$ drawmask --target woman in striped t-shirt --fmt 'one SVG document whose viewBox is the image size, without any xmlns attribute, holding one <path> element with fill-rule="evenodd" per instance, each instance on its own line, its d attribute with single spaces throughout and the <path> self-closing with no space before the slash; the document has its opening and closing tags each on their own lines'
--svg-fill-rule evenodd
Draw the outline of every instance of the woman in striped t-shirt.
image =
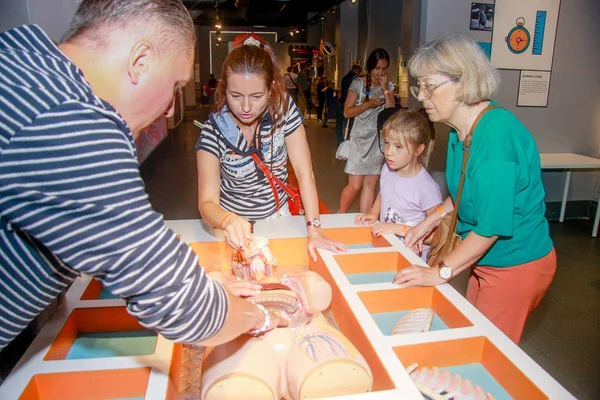
<svg viewBox="0 0 600 400">
<path fill-rule="evenodd" d="M 222 75 L 215 94 L 215 112 L 211 114 L 196 144 L 198 178 L 199 210 L 204 220 L 213 226 L 224 230 L 227 243 L 235 249 L 242 248 L 246 237 L 251 234 L 251 221 L 269 218 L 278 215 L 290 215 L 285 191 L 278 187 L 279 206 L 275 202 L 275 196 L 269 182 L 252 157 L 255 152 L 274 175 L 282 181 L 287 182 L 287 163 L 288 155 L 296 173 L 304 207 L 309 240 L 308 249 L 311 258 L 316 259 L 315 247 L 339 252 L 348 250 L 342 243 L 333 241 L 324 236 L 320 226 L 317 191 L 302 116 L 294 102 L 286 92 L 282 77 L 276 65 L 273 52 L 260 36 L 244 34 L 235 41 L 240 44 L 225 58 Z"/>
</svg>

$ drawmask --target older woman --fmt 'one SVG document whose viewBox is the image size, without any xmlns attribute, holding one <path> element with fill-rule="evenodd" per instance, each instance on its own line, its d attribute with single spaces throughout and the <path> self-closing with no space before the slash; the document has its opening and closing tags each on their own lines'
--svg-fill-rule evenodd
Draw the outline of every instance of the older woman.
<svg viewBox="0 0 600 400">
<path fill-rule="evenodd" d="M 552 281 L 556 268 L 556 257 L 545 216 L 545 192 L 542 184 L 539 153 L 533 137 L 524 125 L 507 109 L 497 108 L 483 114 L 472 135 L 471 149 L 466 170 L 466 176 L 458 211 L 458 232 L 463 238 L 462 243 L 431 268 L 411 266 L 399 272 L 393 281 L 403 286 L 430 286 L 445 283 L 467 268 L 472 268 L 467 293 L 467 299 L 515 342 L 519 342 L 528 315 L 540 302 Z M 475 41 L 463 35 L 450 35 L 426 44 L 417 50 L 408 63 L 409 71 L 418 81 L 418 86 L 410 88 L 412 93 L 422 103 L 432 121 L 446 124 L 451 127 L 448 149 L 446 176 L 450 195 L 443 203 L 439 212 L 432 214 L 406 234 L 407 246 L 418 246 L 439 224 L 443 214 L 453 210 L 462 168 L 463 142 L 480 114 L 490 105 L 497 105 L 491 99 L 499 84 L 499 76 Z"/>
</svg>

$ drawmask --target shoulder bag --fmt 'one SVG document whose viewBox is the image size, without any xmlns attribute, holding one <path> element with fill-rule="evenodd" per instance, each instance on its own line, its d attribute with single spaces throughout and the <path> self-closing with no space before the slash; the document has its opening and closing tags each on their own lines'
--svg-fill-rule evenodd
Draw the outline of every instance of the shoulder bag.
<svg viewBox="0 0 600 400">
<path fill-rule="evenodd" d="M 430 248 L 430 252 L 428 262 L 429 266 L 437 266 L 440 261 L 449 253 L 457 247 L 462 242 L 462 237 L 456 233 L 459 206 L 466 173 L 466 168 L 471 148 L 472 136 L 478 123 L 486 112 L 496 108 L 501 108 L 498 106 L 488 106 L 480 112 L 476 119 L 471 127 L 470 131 L 464 141 L 463 148 L 464 152 L 463 157 L 461 174 L 456 201 L 454 205 L 454 210 L 443 217 L 438 227 L 434 232 Z"/>
<path fill-rule="evenodd" d="M 344 133 L 344 140 L 338 147 L 336 151 L 335 158 L 339 160 L 347 160 L 349 156 L 350 148 L 350 135 L 354 122 L 354 118 L 348 118 L 345 120 Z M 359 94 L 358 95 L 359 102 L 361 105 L 364 100 L 362 97 L 363 95 L 362 90 L 364 87 L 364 83 L 361 79 L 362 86 Z"/>
</svg>

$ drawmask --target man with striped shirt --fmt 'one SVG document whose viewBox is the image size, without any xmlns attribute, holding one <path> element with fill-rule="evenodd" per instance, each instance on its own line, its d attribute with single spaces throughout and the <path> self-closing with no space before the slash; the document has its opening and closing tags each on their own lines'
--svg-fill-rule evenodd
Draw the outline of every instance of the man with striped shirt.
<svg viewBox="0 0 600 400">
<path fill-rule="evenodd" d="M 206 275 L 192 250 L 166 228 L 161 216 L 152 210 L 139 174 L 134 139 L 138 132 L 162 114 L 173 115 L 173 93 L 188 82 L 193 71 L 194 27 L 188 12 L 179 0 L 82 0 L 60 46 L 56 47 L 44 32 L 36 25 L 22 26 L 0 34 L 0 319 L 0 351 L 16 336 L 81 273 L 94 275 L 108 290 L 126 299 L 128 311 L 145 326 L 158 331 L 169 339 L 185 342 L 222 343 L 252 329 L 266 331 L 282 321 L 237 296 L 256 291 L 256 287 L 230 286 L 231 293 Z"/>
</svg>

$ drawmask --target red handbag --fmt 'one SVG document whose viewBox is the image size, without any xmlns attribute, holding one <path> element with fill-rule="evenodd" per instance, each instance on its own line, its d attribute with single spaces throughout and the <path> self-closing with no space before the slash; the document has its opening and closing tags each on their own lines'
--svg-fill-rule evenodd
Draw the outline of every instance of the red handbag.
<svg viewBox="0 0 600 400">
<path fill-rule="evenodd" d="M 297 187 L 284 183 L 271 172 L 258 156 L 256 153 L 252 153 L 252 157 L 258 166 L 265 175 L 273 191 L 276 203 L 277 210 L 280 210 L 278 192 L 275 184 L 282 188 L 288 196 L 288 205 L 291 215 L 304 215 L 305 213 L 301 199 L 300 192 Z"/>
</svg>

